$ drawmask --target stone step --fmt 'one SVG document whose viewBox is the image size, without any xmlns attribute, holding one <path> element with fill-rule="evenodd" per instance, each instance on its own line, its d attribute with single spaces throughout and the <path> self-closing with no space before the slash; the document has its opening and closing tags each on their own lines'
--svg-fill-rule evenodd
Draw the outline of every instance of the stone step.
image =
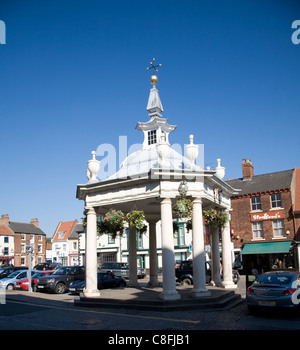
<svg viewBox="0 0 300 350">
<path fill-rule="evenodd" d="M 88 298 L 80 297 L 80 299 L 74 301 L 75 306 L 88 307 L 95 307 L 121 309 L 119 308 L 128 309 L 148 310 L 155 311 L 163 311 L 198 310 L 205 310 L 228 309 L 238 304 L 243 301 L 240 295 L 231 291 L 215 297 L 205 297 L 197 299 L 182 299 L 171 301 L 158 300 L 154 299 L 143 300 L 141 299 L 121 300 L 105 298 Z"/>
</svg>

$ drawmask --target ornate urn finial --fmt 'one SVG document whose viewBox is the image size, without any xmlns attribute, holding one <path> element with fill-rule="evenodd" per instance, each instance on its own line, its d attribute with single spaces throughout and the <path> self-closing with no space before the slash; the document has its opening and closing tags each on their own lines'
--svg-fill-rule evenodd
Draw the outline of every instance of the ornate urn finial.
<svg viewBox="0 0 300 350">
<path fill-rule="evenodd" d="M 164 133 L 162 133 L 160 140 L 160 141 L 156 146 L 157 152 L 160 159 L 159 166 L 159 167 L 163 168 L 167 168 L 170 167 L 169 155 L 170 153 L 170 144 L 166 141 L 166 137 Z"/>
<path fill-rule="evenodd" d="M 194 145 L 193 139 L 194 141 L 194 135 L 190 135 L 189 138 L 190 142 L 191 143 L 185 146 L 185 151 L 187 156 L 191 163 L 192 168 L 196 168 L 195 161 L 197 159 L 199 151 L 199 146 L 195 144 Z"/>
<path fill-rule="evenodd" d="M 217 162 L 218 166 L 214 169 L 216 171 L 215 176 L 222 180 L 224 178 L 225 174 L 225 167 L 223 167 L 220 165 L 221 161 L 220 157 L 219 159 L 218 157 Z"/>
<path fill-rule="evenodd" d="M 88 179 L 90 183 L 96 182 L 100 181 L 97 179 L 97 175 L 100 167 L 100 161 L 96 160 L 95 155 L 96 157 L 96 152 L 94 151 L 91 152 L 92 156 L 92 159 L 88 161 L 88 169 L 86 170 L 86 174 Z"/>
</svg>

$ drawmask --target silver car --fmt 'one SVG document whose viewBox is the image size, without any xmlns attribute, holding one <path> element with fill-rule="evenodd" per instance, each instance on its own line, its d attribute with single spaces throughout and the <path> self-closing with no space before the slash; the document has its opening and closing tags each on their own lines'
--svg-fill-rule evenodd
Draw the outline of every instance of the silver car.
<svg viewBox="0 0 300 350">
<path fill-rule="evenodd" d="M 273 271 L 262 274 L 256 280 L 247 290 L 246 299 L 249 311 L 254 312 L 260 309 L 275 309 L 300 308 L 300 273 L 296 271 L 283 270 L 285 271 Z"/>
<path fill-rule="evenodd" d="M 14 290 L 14 286 L 18 280 L 28 278 L 29 276 L 29 271 L 27 270 L 17 270 L 12 273 L 7 277 L 0 280 L 0 289 Z M 31 272 L 31 276 L 32 275 L 39 271 L 32 270 Z"/>
<path fill-rule="evenodd" d="M 128 263 L 114 262 L 104 262 L 101 267 L 101 272 L 105 272 L 103 273 L 110 272 L 114 274 L 114 275 L 118 277 L 129 278 L 129 265 Z M 138 266 L 137 271 L 137 278 L 141 279 L 145 277 L 146 275 L 146 270 L 143 268 L 139 268 Z"/>
</svg>

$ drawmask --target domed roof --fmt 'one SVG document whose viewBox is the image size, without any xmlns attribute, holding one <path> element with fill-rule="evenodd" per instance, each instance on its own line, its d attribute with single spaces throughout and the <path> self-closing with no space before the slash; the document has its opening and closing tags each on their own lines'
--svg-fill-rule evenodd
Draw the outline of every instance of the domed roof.
<svg viewBox="0 0 300 350">
<path fill-rule="evenodd" d="M 132 153 L 122 162 L 118 171 L 114 174 L 108 178 L 108 180 L 121 178 L 134 177 L 147 173 L 152 169 L 158 169 L 160 160 L 156 147 L 151 147 L 146 149 L 142 149 Z M 170 147 L 170 150 L 168 159 L 169 166 L 166 168 L 169 170 L 176 170 L 191 169 L 192 167 L 191 161 L 178 152 L 174 149 Z"/>
</svg>

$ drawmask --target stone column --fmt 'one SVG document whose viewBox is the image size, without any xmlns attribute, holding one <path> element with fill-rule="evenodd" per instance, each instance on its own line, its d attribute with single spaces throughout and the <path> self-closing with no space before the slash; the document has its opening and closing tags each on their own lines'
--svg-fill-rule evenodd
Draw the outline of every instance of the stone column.
<svg viewBox="0 0 300 350">
<path fill-rule="evenodd" d="M 172 210 L 172 203 L 170 198 L 164 198 L 161 202 L 161 217 L 162 251 L 162 257 L 163 279 L 163 291 L 160 295 L 160 298 L 164 300 L 175 300 L 180 299 L 180 294 L 176 291 L 175 270 L 174 247 L 173 233 Z"/>
<path fill-rule="evenodd" d="M 97 226 L 96 213 L 93 207 L 86 207 L 87 216 L 86 237 L 86 280 L 85 287 L 83 290 L 84 297 L 99 297 L 100 293 L 97 287 L 97 268 L 98 270 L 97 261 Z"/>
<path fill-rule="evenodd" d="M 220 265 L 220 259 L 219 238 L 219 229 L 214 227 L 210 226 L 211 236 L 211 251 L 212 257 L 211 264 L 212 272 L 211 270 L 212 276 L 211 284 L 217 286 L 221 286 Z"/>
<path fill-rule="evenodd" d="M 204 296 L 209 296 L 210 292 L 206 288 L 206 281 L 205 262 L 204 239 L 202 211 L 202 202 L 201 198 L 195 198 L 193 201 L 192 231 L 192 235 L 193 245 L 192 249 L 193 261 L 193 290 L 191 293 L 191 297 L 198 298 Z"/>
<path fill-rule="evenodd" d="M 221 230 L 222 234 L 222 260 L 223 276 L 222 287 L 225 288 L 230 289 L 237 288 L 237 285 L 235 285 L 232 279 L 232 266 L 231 249 L 231 245 L 229 220 Z M 229 217 L 229 212 L 230 211 L 226 210 L 226 213 Z"/>
<path fill-rule="evenodd" d="M 156 233 L 156 221 L 150 221 L 149 224 L 149 252 L 150 272 L 150 279 L 148 285 L 148 286 L 152 287 L 159 286 L 158 277 L 158 273 L 157 254 Z"/>
<path fill-rule="evenodd" d="M 137 257 L 136 236 L 136 230 L 135 226 L 133 226 L 129 225 L 129 277 L 128 286 L 131 287 L 138 287 L 139 285 L 137 281 Z"/>
</svg>

